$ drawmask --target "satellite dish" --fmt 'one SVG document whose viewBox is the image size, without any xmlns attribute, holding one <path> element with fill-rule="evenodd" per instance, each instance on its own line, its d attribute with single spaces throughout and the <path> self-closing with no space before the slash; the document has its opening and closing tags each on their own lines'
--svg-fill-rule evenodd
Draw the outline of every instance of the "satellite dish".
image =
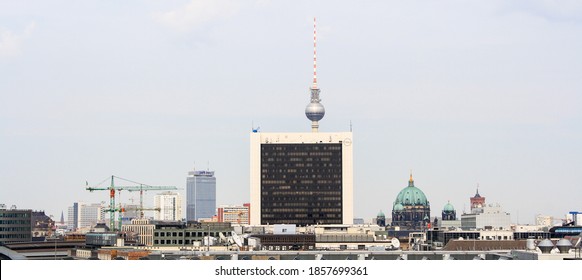
<svg viewBox="0 0 582 280">
<path fill-rule="evenodd" d="M 398 249 L 400 246 L 400 241 L 395 237 L 391 239 L 392 246 L 396 249 Z"/>
</svg>

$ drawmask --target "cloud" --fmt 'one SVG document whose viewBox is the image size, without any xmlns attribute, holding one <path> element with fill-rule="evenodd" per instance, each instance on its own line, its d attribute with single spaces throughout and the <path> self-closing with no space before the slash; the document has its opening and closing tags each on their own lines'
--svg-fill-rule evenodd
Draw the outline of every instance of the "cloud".
<svg viewBox="0 0 582 280">
<path fill-rule="evenodd" d="M 35 22 L 31 22 L 23 31 L 19 33 L 15 33 L 10 30 L 0 28 L 0 57 L 9 57 L 16 56 L 20 54 L 22 50 L 22 44 L 25 39 L 28 38 L 33 31 L 35 27 Z"/>
<path fill-rule="evenodd" d="M 212 1 L 196 0 L 192 0 L 190 3 L 178 9 L 154 15 L 154 18 L 159 22 L 178 31 L 188 31 L 194 28 L 197 28 L 203 25 L 216 20 L 227 18 L 237 13 L 239 6 L 235 1 L 227 0 L 216 0 Z"/>
</svg>

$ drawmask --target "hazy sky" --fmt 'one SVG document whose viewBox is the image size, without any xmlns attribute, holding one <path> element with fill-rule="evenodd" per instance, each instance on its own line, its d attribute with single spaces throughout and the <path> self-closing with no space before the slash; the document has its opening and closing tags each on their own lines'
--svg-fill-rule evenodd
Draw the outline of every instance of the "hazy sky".
<svg viewBox="0 0 582 280">
<path fill-rule="evenodd" d="M 194 168 L 215 170 L 217 179 L 217 204 L 241 204 L 249 201 L 249 134 L 253 124 L 265 132 L 310 132 L 310 123 L 304 115 L 312 74 L 312 20 L 318 18 L 318 80 L 327 116 L 320 122 L 320 131 L 348 131 L 352 121 L 354 136 L 354 216 L 370 219 L 380 210 L 389 213 L 398 192 L 405 187 L 412 168 L 416 185 L 425 192 L 435 217 L 449 200 L 460 213 L 469 209 L 469 198 L 475 194 L 476 186 L 489 203 L 500 203 L 516 223 L 533 223 L 536 213 L 561 217 L 569 211 L 582 209 L 582 1 L 523 0 L 519 1 L 184 1 L 20 1 L 0 0 L 0 203 L 49 212 L 57 218 L 75 201 L 92 202 L 108 201 L 107 192 L 86 192 L 85 181 L 93 185 L 113 175 L 152 185 L 175 185 L 185 196 L 186 174 Z M 122 193 L 122 202 L 140 198 L 137 194 Z M 153 205 L 153 192 L 145 200 Z"/>
</svg>

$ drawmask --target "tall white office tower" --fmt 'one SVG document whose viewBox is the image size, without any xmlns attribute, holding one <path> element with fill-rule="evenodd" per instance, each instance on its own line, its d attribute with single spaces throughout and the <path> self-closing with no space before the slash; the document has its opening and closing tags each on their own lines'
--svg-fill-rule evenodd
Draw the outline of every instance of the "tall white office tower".
<svg viewBox="0 0 582 280">
<path fill-rule="evenodd" d="M 167 191 L 158 194 L 154 196 L 154 204 L 156 209 L 160 211 L 156 211 L 154 216 L 155 220 L 177 221 L 181 221 L 183 217 L 182 212 L 182 196 L 178 193 Z"/>
<path fill-rule="evenodd" d="M 251 225 L 282 224 L 294 224 L 300 226 L 320 224 L 353 224 L 353 132 L 319 132 L 319 121 L 325 116 L 325 110 L 320 101 L 320 90 L 317 84 L 316 39 L 315 18 L 314 21 L 314 63 L 313 82 L 310 88 L 311 99 L 305 110 L 305 114 L 311 122 L 311 133 L 264 133 L 254 129 L 250 136 L 250 167 Z"/>
<path fill-rule="evenodd" d="M 75 231 L 80 229 L 87 230 L 95 226 L 99 222 L 103 222 L 103 218 L 105 217 L 104 211 L 105 211 L 104 207 L 100 204 L 95 203 L 91 204 L 87 204 L 78 202 L 74 202 L 72 206 L 68 207 L 68 214 L 67 227 L 71 230 Z"/>
</svg>

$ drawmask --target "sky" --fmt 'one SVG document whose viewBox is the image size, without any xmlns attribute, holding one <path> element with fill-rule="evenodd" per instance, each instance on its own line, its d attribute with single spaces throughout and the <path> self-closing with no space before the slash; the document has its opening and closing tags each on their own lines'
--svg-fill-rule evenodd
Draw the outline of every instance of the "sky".
<svg viewBox="0 0 582 280">
<path fill-rule="evenodd" d="M 326 115 L 319 125 L 322 132 L 354 130 L 354 216 L 369 220 L 379 212 L 390 213 L 397 194 L 405 187 L 412 169 L 416 186 L 423 190 L 431 204 L 431 216 L 439 216 L 447 201 L 454 205 L 458 215 L 470 209 L 469 199 L 477 190 L 490 203 L 499 203 L 516 223 L 533 223 L 537 214 L 562 218 L 568 212 L 582 210 L 582 2 L 573 0 L 409 1 L 200 1 L 0 1 L 0 204 L 44 211 L 58 219 L 76 201 L 95 203 L 109 200 L 106 192 L 86 192 L 84 183 L 94 186 L 113 175 L 150 185 L 175 185 L 184 196 L 188 170 L 214 170 L 217 178 L 217 204 L 241 204 L 249 201 L 249 138 L 253 126 L 264 132 L 310 132 L 310 123 L 304 115 L 312 79 L 313 17 L 317 18 L 318 83 Z M 121 193 L 121 202 L 139 201 L 138 194 Z M 153 205 L 153 192 L 145 196 L 146 207 Z"/>
</svg>

